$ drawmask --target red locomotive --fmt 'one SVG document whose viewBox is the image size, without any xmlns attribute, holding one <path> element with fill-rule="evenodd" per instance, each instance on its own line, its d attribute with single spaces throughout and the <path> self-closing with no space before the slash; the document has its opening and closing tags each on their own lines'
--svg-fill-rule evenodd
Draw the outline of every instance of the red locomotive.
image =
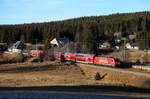
<svg viewBox="0 0 150 99">
<path fill-rule="evenodd" d="M 95 57 L 93 61 L 94 61 L 94 64 L 105 65 L 114 67 L 120 65 L 120 64 L 119 60 L 115 59 L 116 58 L 104 57 Z"/>
</svg>

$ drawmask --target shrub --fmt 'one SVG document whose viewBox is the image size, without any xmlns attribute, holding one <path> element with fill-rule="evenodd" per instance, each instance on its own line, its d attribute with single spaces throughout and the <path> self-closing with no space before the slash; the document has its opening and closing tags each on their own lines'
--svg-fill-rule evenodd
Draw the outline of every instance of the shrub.
<svg viewBox="0 0 150 99">
<path fill-rule="evenodd" d="M 137 60 L 136 63 L 137 65 L 141 64 L 140 60 Z"/>
<path fill-rule="evenodd" d="M 97 73 L 96 73 L 94 78 L 96 79 L 94 80 L 100 80 L 101 78 L 100 74 L 99 73 L 98 71 Z"/>
<path fill-rule="evenodd" d="M 44 61 L 55 61 L 55 59 L 54 55 L 45 54 L 45 56 L 43 58 Z"/>
<path fill-rule="evenodd" d="M 12 54 L 10 58 L 11 62 L 23 62 L 24 60 L 25 59 L 23 54 L 21 53 L 15 53 L 13 54 Z"/>
<path fill-rule="evenodd" d="M 54 56 L 50 56 L 50 61 L 55 61 L 55 57 Z"/>
<path fill-rule="evenodd" d="M 150 79 L 142 79 L 142 80 L 138 82 L 138 86 L 142 88 L 150 88 Z"/>
</svg>

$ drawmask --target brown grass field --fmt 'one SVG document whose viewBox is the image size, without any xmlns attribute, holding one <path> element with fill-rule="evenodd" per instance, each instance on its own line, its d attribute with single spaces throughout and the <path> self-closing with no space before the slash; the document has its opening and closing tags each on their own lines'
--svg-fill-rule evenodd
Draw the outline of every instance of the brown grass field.
<svg viewBox="0 0 150 99">
<path fill-rule="evenodd" d="M 62 64 L 60 62 L 56 61 L 48 61 L 50 62 L 35 63 L 31 63 L 27 62 L 23 63 L 1 64 L 0 67 L 0 87 L 16 87 L 43 86 L 61 86 L 59 85 L 65 86 L 92 85 L 102 85 L 121 86 L 130 86 L 142 88 L 150 88 L 150 77 L 144 77 L 132 75 L 121 73 L 103 70 L 101 69 L 89 68 L 91 67 L 78 66 L 75 64 L 66 63 Z M 101 76 L 104 76 L 103 79 L 99 80 L 95 80 L 93 76 L 97 73 L 95 72 L 99 72 Z"/>
</svg>

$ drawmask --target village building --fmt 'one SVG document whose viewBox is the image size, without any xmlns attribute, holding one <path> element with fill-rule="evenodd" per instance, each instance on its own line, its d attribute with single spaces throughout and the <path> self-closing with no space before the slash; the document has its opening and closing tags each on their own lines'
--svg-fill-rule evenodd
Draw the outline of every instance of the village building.
<svg viewBox="0 0 150 99">
<path fill-rule="evenodd" d="M 54 47 L 62 47 L 66 44 L 70 42 L 68 38 L 64 37 L 65 38 L 54 38 L 51 42 L 50 40 L 50 44 Z"/>
<path fill-rule="evenodd" d="M 127 49 L 133 49 L 131 50 L 135 49 L 133 50 L 139 50 L 139 48 L 136 43 L 127 43 L 126 46 Z"/>
<path fill-rule="evenodd" d="M 100 44 L 100 49 L 107 49 L 111 48 L 111 44 L 108 42 L 104 42 L 101 46 Z"/>
<path fill-rule="evenodd" d="M 7 50 L 10 52 L 14 52 L 21 53 L 22 50 L 26 48 L 25 44 L 23 42 L 19 41 L 18 40 L 15 44 L 14 43 L 12 47 Z"/>
</svg>

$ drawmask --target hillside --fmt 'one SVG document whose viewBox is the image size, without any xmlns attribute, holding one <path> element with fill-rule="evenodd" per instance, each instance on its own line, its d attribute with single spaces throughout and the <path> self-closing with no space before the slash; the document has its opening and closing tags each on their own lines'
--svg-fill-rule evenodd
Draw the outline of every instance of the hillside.
<svg viewBox="0 0 150 99">
<path fill-rule="evenodd" d="M 119 13 L 106 16 L 99 16 L 83 17 L 61 21 L 52 22 L 38 23 L 27 24 L 11 25 L 1 25 L 0 28 L 0 42 L 5 42 L 10 43 L 18 41 L 16 40 L 21 40 L 25 42 L 35 43 L 36 42 L 35 38 L 36 39 L 40 42 L 47 42 L 51 40 L 55 37 L 68 37 L 70 40 L 78 42 L 85 42 L 89 44 L 86 44 L 89 49 L 95 49 L 97 45 L 94 44 L 99 43 L 106 41 L 113 42 L 114 42 L 114 33 L 121 33 L 121 37 L 123 37 L 127 38 L 131 34 L 136 34 L 137 36 L 136 40 L 142 48 L 149 48 L 149 44 L 150 38 L 149 34 L 150 32 L 150 12 L 148 11 L 149 12 L 145 12 L 129 13 L 119 14 Z M 144 46 L 142 45 L 145 44 Z"/>
</svg>

